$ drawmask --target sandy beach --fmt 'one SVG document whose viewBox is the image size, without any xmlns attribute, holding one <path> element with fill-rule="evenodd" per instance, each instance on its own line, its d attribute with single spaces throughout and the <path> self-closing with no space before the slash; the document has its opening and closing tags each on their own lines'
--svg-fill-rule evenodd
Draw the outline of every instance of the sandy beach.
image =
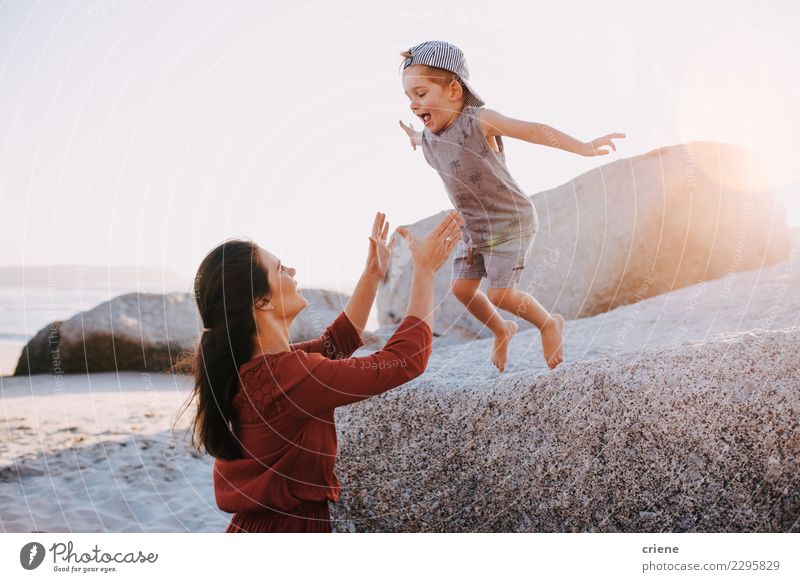
<svg viewBox="0 0 800 582">
<path fill-rule="evenodd" d="M 213 496 L 210 458 L 191 453 L 184 440 L 173 438 L 170 428 L 176 412 L 188 393 L 188 378 L 176 376 L 133 373 L 2 378 L 3 436 L 0 445 L 0 526 L 4 532 L 184 532 L 223 531 L 228 517 L 217 510 Z"/>
</svg>

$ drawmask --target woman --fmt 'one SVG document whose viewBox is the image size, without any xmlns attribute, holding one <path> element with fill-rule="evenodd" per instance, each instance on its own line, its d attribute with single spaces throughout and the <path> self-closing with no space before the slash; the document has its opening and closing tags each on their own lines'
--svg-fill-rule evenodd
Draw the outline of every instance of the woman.
<svg viewBox="0 0 800 582">
<path fill-rule="evenodd" d="M 434 276 L 459 240 L 462 220 L 455 212 L 449 214 L 425 237 L 418 240 L 402 227 L 396 231 L 410 244 L 414 273 L 406 316 L 382 350 L 361 358 L 349 357 L 362 343 L 360 338 L 380 283 L 386 272 L 392 245 L 387 245 L 388 224 L 379 212 L 374 221 L 366 267 L 347 306 L 319 339 L 290 345 L 288 328 L 308 302 L 298 293 L 294 269 L 284 266 L 278 258 L 248 241 L 229 240 L 211 251 L 199 266 L 195 281 L 196 300 L 205 329 L 193 358 L 195 385 L 192 398 L 197 404 L 191 442 L 215 457 L 214 482 L 216 501 L 222 510 L 234 514 L 226 532 L 331 532 L 328 502 L 339 500 L 339 484 L 333 471 L 337 448 L 334 408 L 385 392 L 420 375 L 426 368 L 431 349 L 434 302 Z"/>
</svg>

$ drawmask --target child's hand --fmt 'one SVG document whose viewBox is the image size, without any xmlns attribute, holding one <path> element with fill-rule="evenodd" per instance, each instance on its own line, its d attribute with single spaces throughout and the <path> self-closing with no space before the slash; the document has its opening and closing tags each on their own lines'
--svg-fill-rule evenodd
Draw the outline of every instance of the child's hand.
<svg viewBox="0 0 800 582">
<path fill-rule="evenodd" d="M 607 155 L 611 152 L 606 149 L 602 149 L 600 148 L 610 147 L 612 151 L 616 151 L 616 146 L 612 140 L 625 138 L 625 133 L 613 133 L 593 140 L 585 144 L 585 150 L 582 155 L 589 156 Z"/>
<path fill-rule="evenodd" d="M 412 125 L 406 125 L 402 120 L 398 122 L 409 138 L 413 149 L 416 150 L 417 145 L 421 145 L 420 137 L 420 133 L 416 131 Z"/>
</svg>

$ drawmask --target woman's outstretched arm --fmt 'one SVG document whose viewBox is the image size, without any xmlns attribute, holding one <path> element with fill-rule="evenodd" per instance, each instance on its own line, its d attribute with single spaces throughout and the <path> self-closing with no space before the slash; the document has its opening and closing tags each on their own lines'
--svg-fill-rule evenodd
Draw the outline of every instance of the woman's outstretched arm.
<svg viewBox="0 0 800 582">
<path fill-rule="evenodd" d="M 348 357 L 363 344 L 359 333 L 345 313 L 341 313 L 326 329 L 319 338 L 290 344 L 290 350 L 295 351 L 303 351 L 309 353 L 319 353 L 330 359 L 342 359 Z"/>
<path fill-rule="evenodd" d="M 362 343 L 360 337 L 366 325 L 381 280 L 385 274 L 394 242 L 386 243 L 389 226 L 384 213 L 377 212 L 373 224 L 367 261 L 363 272 L 350 299 L 343 312 L 325 331 L 320 338 L 308 341 L 291 344 L 292 351 L 300 350 L 310 353 L 320 353 L 331 359 L 339 359 L 350 356 Z M 353 335 L 351 327 L 356 331 Z"/>
<path fill-rule="evenodd" d="M 380 282 L 385 275 L 394 241 L 388 244 L 386 240 L 389 228 L 385 213 L 377 212 L 373 224 L 367 261 L 364 270 L 344 311 L 348 318 L 360 335 L 366 326 L 367 320 L 376 296 Z"/>
<path fill-rule="evenodd" d="M 398 386 L 421 374 L 426 368 L 431 351 L 434 304 L 434 276 L 452 251 L 460 236 L 460 226 L 464 220 L 453 210 L 426 236 L 418 239 L 401 227 L 397 232 L 408 241 L 412 255 L 414 274 L 406 317 L 383 349 L 369 356 L 337 360 L 323 359 L 318 356 L 299 354 L 300 358 L 293 363 L 304 378 L 287 396 L 301 414 L 319 414 L 326 410 L 359 401 Z"/>
<path fill-rule="evenodd" d="M 413 316 L 407 316 L 403 321 L 382 350 L 366 356 L 335 360 L 324 358 L 317 354 L 300 353 L 294 361 L 287 363 L 292 368 L 283 372 L 286 377 L 299 376 L 303 379 L 285 394 L 288 403 L 296 407 L 297 414 L 318 416 L 334 408 L 360 401 L 399 386 L 422 374 L 426 368 L 432 350 L 432 332 L 426 323 Z"/>
<path fill-rule="evenodd" d="M 291 344 L 291 349 L 314 353 L 320 353 L 331 359 L 342 359 L 350 356 L 362 343 L 360 339 L 376 295 L 379 282 L 385 275 L 395 239 L 387 244 L 389 225 L 385 220 L 385 214 L 378 212 L 374 220 L 369 253 L 364 272 L 343 314 L 335 320 L 318 339 Z M 464 221 L 455 211 L 451 211 L 425 238 L 417 240 L 405 229 L 401 228 L 397 231 L 409 241 L 414 259 L 414 273 L 407 315 L 415 316 L 433 327 L 433 284 L 435 271 L 439 269 L 461 236 L 459 227 Z"/>
<path fill-rule="evenodd" d="M 414 269 L 410 296 L 406 316 L 414 316 L 427 323 L 429 327 L 433 329 L 434 301 L 434 280 L 435 274 L 450 254 L 461 236 L 460 226 L 464 223 L 463 219 L 457 211 L 449 211 L 430 233 L 424 237 L 417 239 L 405 228 L 398 228 L 397 232 L 407 240 L 411 251 Z"/>
</svg>

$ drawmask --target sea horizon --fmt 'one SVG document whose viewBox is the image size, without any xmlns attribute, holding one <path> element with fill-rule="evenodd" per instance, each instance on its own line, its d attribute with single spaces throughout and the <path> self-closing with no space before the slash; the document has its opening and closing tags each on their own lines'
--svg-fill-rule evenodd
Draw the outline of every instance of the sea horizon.
<svg viewBox="0 0 800 582">
<path fill-rule="evenodd" d="M 132 293 L 153 293 L 162 294 L 191 292 L 191 282 L 164 267 L 119 265 L 108 266 L 94 265 L 71 265 L 29 266 L 13 265 L 0 268 L 0 377 L 13 375 L 23 348 L 36 333 L 54 321 L 63 321 L 121 295 Z M 374 307 L 367 326 L 369 332 L 377 328 L 377 311 Z M 333 289 L 326 289 L 333 292 L 341 292 Z"/>
</svg>

